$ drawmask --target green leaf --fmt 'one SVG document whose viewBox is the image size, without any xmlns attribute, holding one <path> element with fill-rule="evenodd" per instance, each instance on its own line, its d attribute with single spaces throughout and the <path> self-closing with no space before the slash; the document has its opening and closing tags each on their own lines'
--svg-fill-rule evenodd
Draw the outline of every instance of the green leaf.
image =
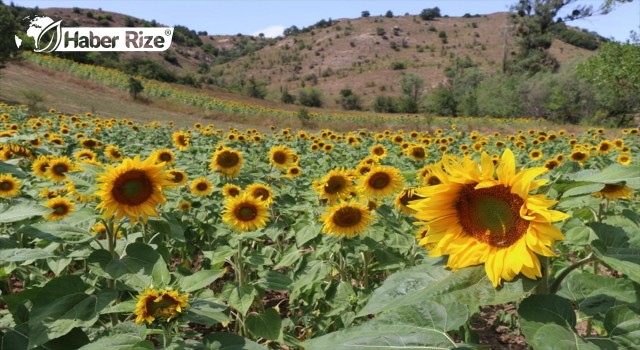
<svg viewBox="0 0 640 350">
<path fill-rule="evenodd" d="M 75 227 L 60 223 L 52 222 L 43 222 L 32 225 L 22 227 L 17 231 L 30 237 L 53 242 L 74 244 L 85 243 L 94 240 L 95 237 L 85 230 Z"/>
<path fill-rule="evenodd" d="M 456 343 L 447 332 L 458 328 L 466 322 L 469 315 L 466 306 L 462 304 L 443 305 L 428 299 L 417 305 L 400 307 L 354 327 L 348 328 L 307 341 L 303 346 L 308 350 L 358 349 L 447 349 L 462 345 Z"/>
<path fill-rule="evenodd" d="M 251 285 L 244 285 L 240 287 L 237 286 L 232 289 L 230 294 L 228 300 L 229 305 L 236 309 L 243 315 L 245 315 L 251 306 L 254 300 L 257 295 L 256 289 Z"/>
<path fill-rule="evenodd" d="M 23 178 L 27 176 L 26 175 L 25 172 L 21 170 L 18 166 L 1 161 L 0 162 L 0 174 L 12 174 L 19 178 Z"/>
<path fill-rule="evenodd" d="M 295 236 L 296 247 L 302 247 L 308 242 L 316 238 L 321 232 L 321 226 L 314 224 L 309 224 L 296 231 Z"/>
<path fill-rule="evenodd" d="M 52 272 L 56 275 L 60 275 L 63 270 L 71 263 L 72 259 L 68 258 L 49 258 L 51 259 L 47 259 L 47 265 Z"/>
<path fill-rule="evenodd" d="M 588 194 L 590 195 L 601 190 L 605 185 L 601 183 L 585 183 L 585 184 L 574 187 L 570 189 L 563 193 L 563 198 L 576 196 Z"/>
<path fill-rule="evenodd" d="M 618 164 L 614 164 L 599 171 L 585 171 L 573 174 L 572 180 L 577 181 L 594 182 L 606 184 L 614 184 L 624 182 L 629 187 L 636 189 L 640 189 L 640 166 L 625 166 Z"/>
<path fill-rule="evenodd" d="M 164 264 L 166 270 L 166 265 L 159 254 L 149 245 L 142 243 L 131 243 L 126 248 L 126 255 L 119 259 L 112 259 L 110 253 L 105 250 L 98 250 L 92 253 L 88 260 L 90 262 L 99 264 L 101 268 L 113 278 L 118 280 L 131 288 L 135 290 L 142 290 L 152 284 L 152 275 L 155 268 L 156 272 L 156 279 L 159 283 L 167 276 L 159 264 Z"/>
<path fill-rule="evenodd" d="M 133 335 L 119 334 L 117 335 L 109 336 L 101 338 L 77 350 L 103 350 L 107 349 L 112 350 L 154 350 L 155 348 L 153 343 L 148 340 L 141 340 Z"/>
<path fill-rule="evenodd" d="M 275 270 L 285 267 L 294 266 L 300 258 L 301 258 L 302 254 L 296 246 L 292 245 L 286 250 L 281 258 L 273 268 Z"/>
<path fill-rule="evenodd" d="M 193 292 L 205 288 L 224 275 L 224 271 L 216 270 L 200 270 L 189 276 L 185 276 L 181 278 L 178 282 L 181 291 L 186 292 Z"/>
<path fill-rule="evenodd" d="M 231 321 L 231 319 L 223 312 L 229 308 L 224 305 L 218 304 L 207 300 L 197 299 L 190 303 L 190 307 L 187 308 L 186 315 L 187 321 L 201 324 L 207 327 L 211 327 L 217 324 Z"/>
<path fill-rule="evenodd" d="M 282 321 L 278 312 L 272 308 L 264 310 L 264 313 L 256 314 L 252 314 L 247 317 L 245 321 L 247 328 L 255 337 L 282 341 L 283 334 L 282 329 Z"/>
<path fill-rule="evenodd" d="M 557 295 L 564 297 L 576 303 L 580 311 L 587 315 L 605 314 L 612 308 L 618 305 L 625 304 L 634 304 L 640 306 L 640 285 L 634 283 L 628 279 L 597 275 L 587 272 L 572 272 L 562 283 Z"/>
<path fill-rule="evenodd" d="M 597 240 L 592 243 L 596 257 L 610 267 L 624 274 L 633 281 L 640 284 L 640 249 L 636 248 L 623 248 L 607 246 L 601 240 Z"/>
<path fill-rule="evenodd" d="M 525 332 L 527 343 L 535 349 L 562 350 L 603 350 L 602 348 L 580 337 L 573 331 L 557 324 L 550 323 L 552 324 L 545 324 L 540 326 L 532 336 L 528 336 Z"/>
<path fill-rule="evenodd" d="M 169 271 L 167 265 L 160 256 L 153 266 L 151 275 L 153 284 L 156 288 L 160 287 L 164 287 L 170 284 L 171 276 Z"/>
<path fill-rule="evenodd" d="M 284 291 L 288 290 L 292 283 L 292 279 L 288 276 L 284 274 L 275 271 L 267 270 L 259 273 L 260 278 L 257 283 L 263 288 L 267 290 L 275 290 Z"/>
<path fill-rule="evenodd" d="M 185 242 L 184 229 L 180 223 L 175 217 L 175 216 L 169 213 L 163 213 L 161 218 L 150 218 L 148 222 L 151 227 L 157 232 L 163 233 L 167 236 L 176 240 L 179 242 Z"/>
<path fill-rule="evenodd" d="M 483 266 L 475 266 L 462 269 L 455 272 L 448 270 L 437 260 L 431 260 L 430 263 L 417 266 L 394 273 L 373 293 L 370 300 L 356 316 L 363 316 L 393 309 L 405 305 L 418 305 L 426 300 L 436 301 L 446 305 L 460 303 L 467 305 L 469 309 L 474 310 L 483 305 L 493 305 L 516 301 L 520 300 L 536 286 L 538 282 L 522 277 L 510 282 L 503 282 L 502 286 L 495 289 L 487 276 Z"/>
<path fill-rule="evenodd" d="M 45 215 L 51 213 L 51 209 L 47 207 L 34 203 L 22 203 L 12 206 L 4 206 L 0 207 L 0 222 L 5 223 L 9 223 L 16 222 L 33 217 Z"/>
<path fill-rule="evenodd" d="M 203 251 L 203 256 L 211 261 L 211 266 L 216 266 L 224 263 L 226 259 L 232 256 L 237 250 L 228 246 L 218 246 L 215 251 Z"/>
<path fill-rule="evenodd" d="M 604 326 L 610 338 L 622 345 L 629 348 L 640 348 L 640 314 L 638 311 L 626 306 L 619 306 L 614 308 L 613 308 L 605 315 Z"/>
<path fill-rule="evenodd" d="M 45 259 L 55 257 L 54 253 L 41 249 L 19 248 L 13 249 L 4 249 L 0 250 L 0 261 L 7 262 L 21 262 L 41 259 Z"/>
<path fill-rule="evenodd" d="M 204 337 L 203 342 L 206 350 L 265 350 L 268 349 L 246 338 L 230 333 L 211 333 Z"/>
</svg>

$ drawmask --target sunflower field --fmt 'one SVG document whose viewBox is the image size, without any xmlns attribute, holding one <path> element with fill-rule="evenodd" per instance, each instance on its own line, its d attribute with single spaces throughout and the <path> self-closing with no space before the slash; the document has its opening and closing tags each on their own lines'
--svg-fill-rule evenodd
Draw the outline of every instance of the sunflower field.
<svg viewBox="0 0 640 350">
<path fill-rule="evenodd" d="M 59 114 L 54 109 L 36 116 L 21 107 L 2 104 L 0 114 L 0 349 L 102 350 L 189 349 L 488 349 L 479 323 L 490 314 L 498 325 L 534 349 L 629 349 L 640 348 L 640 177 L 638 129 L 589 129 L 579 133 L 538 128 L 486 134 L 455 127 L 456 119 L 439 120 L 439 129 L 336 132 L 281 129 L 223 130 L 207 124 L 178 129 L 171 123 L 140 124 L 130 120 Z"/>
</svg>

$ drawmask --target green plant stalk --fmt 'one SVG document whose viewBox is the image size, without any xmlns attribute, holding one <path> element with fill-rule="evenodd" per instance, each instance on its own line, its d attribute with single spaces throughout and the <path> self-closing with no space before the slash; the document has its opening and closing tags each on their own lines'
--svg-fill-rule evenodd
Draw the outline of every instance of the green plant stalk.
<svg viewBox="0 0 640 350">
<path fill-rule="evenodd" d="M 564 269 L 560 274 L 555 280 L 548 291 L 552 294 L 555 294 L 558 290 L 562 281 L 567 277 L 569 273 L 578 268 L 584 265 L 596 260 L 596 256 L 592 253 L 584 259 L 578 261 Z"/>
<path fill-rule="evenodd" d="M 171 324 L 165 324 L 162 326 L 163 336 L 163 348 L 166 349 L 171 342 L 173 337 L 173 330 Z"/>
<path fill-rule="evenodd" d="M 236 254 L 236 258 L 234 264 L 236 279 L 238 285 L 238 289 L 242 287 L 244 283 L 244 279 L 242 257 L 242 252 L 243 242 L 242 238 L 238 238 L 238 245 Z M 244 316 L 239 311 L 236 315 L 236 331 L 239 335 L 244 336 L 246 335 L 246 330 L 244 322 Z"/>
<path fill-rule="evenodd" d="M 549 286 L 550 269 L 549 265 L 549 261 L 548 257 L 544 256 L 540 257 L 541 267 L 542 272 L 541 283 L 536 287 L 535 294 L 540 294 L 545 295 L 550 293 Z"/>
<path fill-rule="evenodd" d="M 117 238 L 117 231 L 114 230 L 114 223 L 112 219 L 110 219 L 105 223 L 108 245 L 108 249 L 111 254 L 113 260 L 117 258 L 115 251 L 116 242 Z M 109 313 L 112 325 L 112 326 L 116 326 L 118 323 L 118 313 Z M 107 280 L 107 284 L 110 289 L 116 290 L 116 280 L 111 278 Z"/>
</svg>

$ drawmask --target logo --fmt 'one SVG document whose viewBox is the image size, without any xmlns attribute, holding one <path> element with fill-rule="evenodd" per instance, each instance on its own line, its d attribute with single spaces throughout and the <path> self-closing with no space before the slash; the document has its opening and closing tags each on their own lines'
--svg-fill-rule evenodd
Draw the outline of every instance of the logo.
<svg viewBox="0 0 640 350">
<path fill-rule="evenodd" d="M 46 16 L 30 16 L 23 19 L 29 22 L 26 35 L 34 40 L 35 45 L 34 52 L 73 51 L 165 51 L 170 47 L 173 35 L 173 28 L 168 27 L 140 28 L 118 27 L 62 27 L 62 21 L 56 21 Z M 22 45 L 22 39 L 15 35 L 15 41 L 18 48 Z"/>
</svg>

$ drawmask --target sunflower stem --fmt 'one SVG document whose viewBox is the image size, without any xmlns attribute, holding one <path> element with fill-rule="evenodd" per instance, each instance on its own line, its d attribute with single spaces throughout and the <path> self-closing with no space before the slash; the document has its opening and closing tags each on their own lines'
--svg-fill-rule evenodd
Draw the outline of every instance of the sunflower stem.
<svg viewBox="0 0 640 350">
<path fill-rule="evenodd" d="M 558 290 L 563 279 L 567 277 L 569 273 L 578 268 L 584 265 L 596 260 L 596 256 L 592 253 L 584 259 L 578 261 L 564 269 L 558 276 L 554 281 L 549 291 L 551 294 L 555 294 Z"/>
<path fill-rule="evenodd" d="M 163 334 L 163 348 L 166 349 L 171 342 L 173 337 L 172 326 L 169 324 L 167 324 L 162 326 Z"/>
<path fill-rule="evenodd" d="M 117 257 L 115 250 L 117 231 L 114 231 L 114 223 L 112 219 L 109 219 L 108 222 L 103 222 L 105 223 L 108 246 L 109 253 L 111 253 L 112 259 L 116 259 Z M 110 313 L 110 317 L 112 326 L 116 326 L 118 323 L 118 313 Z M 107 280 L 107 284 L 110 289 L 116 290 L 116 280 L 112 278 Z"/>
<path fill-rule="evenodd" d="M 549 261 L 548 257 L 544 256 L 540 258 L 542 273 L 541 282 L 536 288 L 536 294 L 539 294 L 544 295 L 549 294 L 549 282 L 550 274 Z"/>
</svg>

